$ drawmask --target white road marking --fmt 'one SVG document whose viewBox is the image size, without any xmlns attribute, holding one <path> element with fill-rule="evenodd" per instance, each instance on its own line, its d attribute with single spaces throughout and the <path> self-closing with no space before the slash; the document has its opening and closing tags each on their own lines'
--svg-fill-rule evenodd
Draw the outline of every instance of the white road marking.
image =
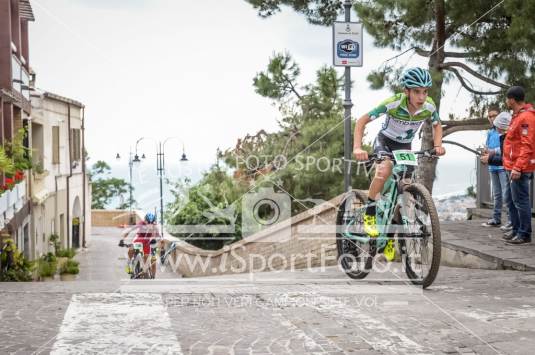
<svg viewBox="0 0 535 355">
<path fill-rule="evenodd" d="M 488 311 L 481 309 L 476 309 L 469 311 L 461 311 L 457 312 L 460 313 L 471 318 L 487 322 L 491 322 L 497 320 L 525 319 L 530 318 L 535 318 L 535 308 L 525 309 L 528 307 L 522 306 L 525 308 L 512 308 L 501 311 L 496 312 Z"/>
<path fill-rule="evenodd" d="M 161 295 L 153 294 L 94 293 L 73 295 L 65 315 L 58 335 L 51 354 L 78 354 L 95 353 L 104 354 L 135 353 L 149 353 L 182 354 L 180 345 L 173 331 L 170 319 L 162 299 Z"/>
</svg>

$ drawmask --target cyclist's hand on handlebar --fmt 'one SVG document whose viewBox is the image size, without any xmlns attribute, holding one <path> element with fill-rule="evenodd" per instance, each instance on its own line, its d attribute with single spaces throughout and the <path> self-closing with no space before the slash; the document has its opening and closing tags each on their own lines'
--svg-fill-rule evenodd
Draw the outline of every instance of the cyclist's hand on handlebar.
<svg viewBox="0 0 535 355">
<path fill-rule="evenodd" d="M 438 156 L 442 156 L 445 155 L 446 151 L 444 147 L 440 146 L 438 146 L 434 148 L 434 154 Z"/>
<path fill-rule="evenodd" d="M 362 149 L 355 148 L 353 152 L 354 156 L 355 156 L 356 160 L 360 161 L 364 161 L 368 160 L 368 152 Z"/>
<path fill-rule="evenodd" d="M 124 241 L 125 240 L 121 239 L 118 245 L 119 247 L 123 247 L 125 244 L 124 245 Z"/>
</svg>

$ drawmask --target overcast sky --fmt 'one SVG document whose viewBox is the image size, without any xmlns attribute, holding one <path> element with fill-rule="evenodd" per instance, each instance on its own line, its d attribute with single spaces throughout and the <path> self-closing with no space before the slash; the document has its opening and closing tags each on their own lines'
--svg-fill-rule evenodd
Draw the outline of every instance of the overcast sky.
<svg viewBox="0 0 535 355">
<path fill-rule="evenodd" d="M 260 19 L 253 8 L 242 0 L 31 0 L 37 21 L 31 24 L 31 65 L 37 73 L 37 87 L 84 102 L 86 106 L 87 147 L 93 162 L 100 158 L 113 163 L 117 150 L 124 155 L 140 136 L 147 136 L 161 139 L 178 135 L 183 141 L 192 164 L 203 166 L 214 162 L 217 147 L 224 149 L 234 146 L 238 138 L 261 129 L 276 130 L 279 114 L 270 101 L 255 94 L 252 84 L 254 75 L 265 68 L 274 51 L 289 51 L 302 69 L 300 84 L 304 85 L 314 80 L 315 71 L 323 65 L 332 65 L 332 29 L 308 24 L 304 18 L 289 9 L 269 19 Z M 364 67 L 352 69 L 354 84 L 352 96 L 354 104 L 353 116 L 357 118 L 390 94 L 386 91 L 371 91 L 365 80 L 366 75 L 395 53 L 387 49 L 374 48 L 371 37 L 364 34 Z M 447 86 L 448 94 L 442 103 L 441 114 L 445 118 L 449 112 L 463 113 L 469 103 L 466 92 L 460 91 L 458 83 Z M 481 132 L 456 134 L 452 137 L 476 147 L 483 137 Z M 165 149 L 168 159 L 178 158 L 180 147 L 179 141 L 170 141 Z M 451 147 L 446 161 L 474 159 L 460 150 Z M 425 61 L 416 56 L 404 55 L 398 61 L 408 66 L 425 65 Z M 142 146 L 143 151 L 153 156 L 155 149 L 150 141 Z M 380 122 L 373 122 L 368 135 L 373 136 L 380 127 Z"/>
</svg>

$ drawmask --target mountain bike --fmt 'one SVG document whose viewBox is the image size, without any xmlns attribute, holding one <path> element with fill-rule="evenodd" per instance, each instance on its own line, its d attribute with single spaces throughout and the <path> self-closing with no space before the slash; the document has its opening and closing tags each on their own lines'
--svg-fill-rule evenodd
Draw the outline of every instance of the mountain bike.
<svg viewBox="0 0 535 355">
<path fill-rule="evenodd" d="M 372 239 L 364 231 L 363 216 L 366 210 L 368 198 L 366 194 L 356 189 L 348 192 L 339 207 L 337 215 L 337 232 L 336 239 L 339 263 L 344 271 L 350 278 L 364 279 L 372 269 L 373 260 L 376 256 L 387 251 L 391 257 L 394 253 L 400 253 L 404 271 L 412 283 L 426 288 L 432 284 L 438 272 L 441 258 L 441 239 L 439 219 L 431 194 L 423 185 L 414 182 L 413 175 L 414 169 L 418 164 L 418 156 L 436 160 L 434 150 L 418 151 L 404 151 L 384 152 L 371 155 L 365 166 L 369 169 L 376 163 L 389 159 L 394 163 L 392 174 L 387 180 L 383 189 L 380 200 L 376 201 L 378 237 Z"/>
<path fill-rule="evenodd" d="M 123 246 L 128 248 L 132 247 L 134 253 L 132 259 L 128 261 L 127 267 L 127 271 L 130 275 L 130 279 L 153 279 L 156 277 L 152 272 L 152 268 L 150 267 L 156 260 L 157 247 L 155 245 L 151 240 L 150 248 L 151 246 L 150 257 L 150 264 L 144 268 L 144 256 L 143 243 L 135 242 L 131 244 L 127 244 L 123 243 L 118 246 Z"/>
</svg>

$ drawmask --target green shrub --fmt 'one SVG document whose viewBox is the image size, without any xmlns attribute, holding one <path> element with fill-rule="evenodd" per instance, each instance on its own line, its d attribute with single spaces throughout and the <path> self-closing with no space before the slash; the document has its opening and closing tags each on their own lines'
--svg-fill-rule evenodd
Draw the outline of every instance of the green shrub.
<svg viewBox="0 0 535 355">
<path fill-rule="evenodd" d="M 56 263 L 57 259 L 55 255 L 51 252 L 50 252 L 43 256 L 43 259 L 47 262 L 52 263 Z"/>
<path fill-rule="evenodd" d="M 54 246 L 54 250 L 56 255 L 57 255 L 58 251 L 60 248 L 59 235 L 55 234 L 51 234 L 49 238 L 49 243 Z"/>
<path fill-rule="evenodd" d="M 71 248 L 67 249 L 60 249 L 56 252 L 56 256 L 59 257 L 64 257 L 73 258 L 76 254 L 75 250 Z"/>
<path fill-rule="evenodd" d="M 53 277 L 56 272 L 57 268 L 57 266 L 55 262 L 48 262 L 43 259 L 39 261 L 38 268 L 39 276 L 42 277 Z"/>
<path fill-rule="evenodd" d="M 8 269 L 3 272 L 0 272 L 0 282 L 23 281 L 32 281 L 32 272 L 35 268 L 35 264 L 31 262 L 24 258 L 23 254 L 18 250 L 12 240 L 7 240 L 12 242 L 7 246 L 5 245 L 0 247 L 4 247 L 4 252 L 0 254 L 0 261 L 1 265 L 5 267 L 8 263 L 8 259 L 7 254 L 12 252 L 12 258 Z"/>
<path fill-rule="evenodd" d="M 67 260 L 67 262 L 63 264 L 60 270 L 60 274 L 78 274 L 79 272 L 79 264 L 77 261 L 73 260 Z"/>
</svg>

